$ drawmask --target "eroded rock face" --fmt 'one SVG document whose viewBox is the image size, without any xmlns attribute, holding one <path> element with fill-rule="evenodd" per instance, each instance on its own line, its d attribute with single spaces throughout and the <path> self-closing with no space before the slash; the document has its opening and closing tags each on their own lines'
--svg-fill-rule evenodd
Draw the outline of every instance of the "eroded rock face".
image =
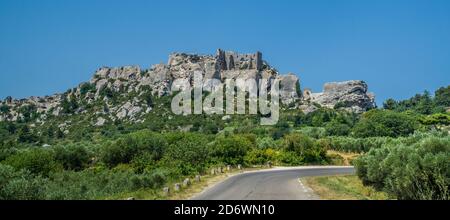
<svg viewBox="0 0 450 220">
<path fill-rule="evenodd" d="M 167 65 L 161 64 L 156 64 L 158 65 L 153 65 L 151 69 L 147 70 L 143 77 L 139 80 L 139 88 L 146 88 L 143 86 L 149 86 L 151 90 L 153 95 L 162 96 L 166 95 L 170 93 L 170 87 L 172 79 L 172 76 L 170 75 L 169 68 Z"/>
<path fill-rule="evenodd" d="M 324 107 L 333 108 L 341 108 L 358 113 L 360 113 L 372 108 L 376 108 L 376 104 L 374 99 L 375 97 L 373 93 L 368 93 L 368 88 L 367 84 L 363 81 L 359 80 L 350 80 L 352 81 L 336 82 L 325 83 L 323 92 L 319 93 L 310 93 L 308 97 L 304 97 L 310 101 L 317 103 Z"/>
<path fill-rule="evenodd" d="M 290 73 L 286 75 L 280 75 L 276 78 L 280 80 L 280 101 L 284 104 L 289 105 L 289 104 L 297 102 L 299 99 L 301 94 L 300 89 L 300 85 L 299 78 L 295 75 L 296 74 Z"/>
<path fill-rule="evenodd" d="M 148 92 L 157 96 L 163 96 L 171 94 L 171 89 L 176 79 L 183 79 L 192 84 L 194 72 L 200 73 L 203 77 L 203 90 L 210 91 L 216 88 L 218 83 L 223 82 L 227 79 L 253 79 L 257 80 L 266 79 L 270 81 L 279 80 L 280 84 L 280 100 L 282 104 L 287 105 L 291 108 L 298 108 L 308 112 L 315 111 L 316 107 L 311 107 L 308 103 L 316 102 L 325 107 L 332 108 L 336 106 L 356 112 L 360 112 L 375 107 L 374 95 L 367 92 L 367 85 L 362 81 L 350 81 L 325 84 L 323 93 L 312 93 L 309 89 L 301 93 L 299 78 L 293 72 L 283 76 L 262 59 L 262 54 L 258 52 L 247 54 L 225 51 L 218 49 L 215 55 L 203 55 L 180 53 L 174 53 L 170 55 L 167 64 L 157 64 L 148 69 L 142 69 L 138 66 L 108 67 L 99 68 L 88 82 L 82 83 L 77 87 L 69 90 L 65 93 L 42 97 L 34 97 L 18 100 L 8 97 L 4 100 L 0 100 L 0 121 L 4 120 L 15 121 L 25 117 L 19 110 L 27 106 L 38 114 L 37 123 L 43 123 L 49 115 L 59 116 L 65 114 L 83 114 L 90 111 L 82 103 L 94 104 L 99 103 L 104 106 L 91 111 L 102 112 L 102 118 L 92 123 L 100 126 L 107 121 L 124 120 L 139 121 L 142 114 L 149 113 L 152 109 L 145 97 L 148 97 Z M 70 113 L 62 107 L 67 105 L 67 101 L 76 101 L 75 109 L 70 109 Z M 112 96 L 119 96 L 121 101 L 117 103 L 112 101 Z"/>
<path fill-rule="evenodd" d="M 97 78 L 121 79 L 135 79 L 136 77 L 140 72 L 140 67 L 138 66 L 125 66 L 121 67 L 117 67 L 113 68 L 105 67 L 100 68 L 94 75 L 94 79 Z"/>
</svg>

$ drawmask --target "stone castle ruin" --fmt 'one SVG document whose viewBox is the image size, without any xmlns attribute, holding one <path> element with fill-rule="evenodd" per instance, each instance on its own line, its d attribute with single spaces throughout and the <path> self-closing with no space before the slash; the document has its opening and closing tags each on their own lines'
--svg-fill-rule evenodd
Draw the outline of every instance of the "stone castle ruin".
<svg viewBox="0 0 450 220">
<path fill-rule="evenodd" d="M 260 52 L 259 51 L 253 54 L 239 54 L 235 52 L 227 52 L 220 49 L 218 49 L 216 54 L 218 65 L 219 63 L 219 68 L 222 70 L 234 70 L 251 69 L 255 69 L 259 71 L 262 70 L 262 53 Z"/>
</svg>

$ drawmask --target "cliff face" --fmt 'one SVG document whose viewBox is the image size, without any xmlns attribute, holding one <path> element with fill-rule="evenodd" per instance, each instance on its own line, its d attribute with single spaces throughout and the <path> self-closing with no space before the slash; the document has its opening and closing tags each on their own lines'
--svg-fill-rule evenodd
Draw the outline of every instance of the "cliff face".
<svg viewBox="0 0 450 220">
<path fill-rule="evenodd" d="M 148 99 L 149 94 L 159 97 L 171 94 L 171 88 L 175 79 L 187 79 L 192 82 L 194 72 L 202 73 L 204 81 L 204 89 L 209 90 L 215 85 L 208 85 L 208 79 L 216 79 L 220 80 L 241 78 L 266 79 L 275 79 L 280 81 L 280 98 L 282 103 L 292 108 L 299 107 L 301 103 L 317 102 L 325 107 L 333 108 L 337 104 L 349 110 L 361 112 L 374 106 L 374 96 L 367 93 L 367 85 L 362 81 L 351 81 L 339 83 L 327 83 L 323 93 L 312 93 L 305 90 L 303 99 L 298 76 L 294 74 L 281 75 L 265 61 L 262 58 L 262 54 L 258 52 L 251 54 L 241 54 L 233 52 L 227 52 L 219 49 L 215 55 L 203 55 L 180 53 L 171 53 L 167 64 L 157 64 L 148 69 L 142 69 L 138 66 L 111 67 L 103 67 L 98 69 L 90 80 L 62 94 L 42 97 L 31 97 L 27 99 L 16 100 L 9 97 L 0 102 L 0 120 L 16 121 L 25 118 L 30 111 L 38 116 L 36 122 L 44 121 L 49 116 L 53 116 L 88 113 L 87 108 L 97 105 L 102 105 L 102 109 L 96 109 L 94 124 L 101 126 L 107 118 L 112 121 L 127 119 L 138 122 L 140 117 L 152 110 L 151 104 Z M 117 97 L 112 101 L 112 96 Z"/>
<path fill-rule="evenodd" d="M 361 113 L 365 111 L 376 107 L 375 101 L 375 97 L 373 93 L 368 93 L 368 88 L 367 84 L 363 81 L 359 80 L 351 80 L 353 81 L 335 82 L 325 83 L 323 92 L 317 93 L 306 92 L 304 99 L 313 102 L 317 103 L 324 107 L 331 108 L 341 108 L 358 113 Z"/>
</svg>

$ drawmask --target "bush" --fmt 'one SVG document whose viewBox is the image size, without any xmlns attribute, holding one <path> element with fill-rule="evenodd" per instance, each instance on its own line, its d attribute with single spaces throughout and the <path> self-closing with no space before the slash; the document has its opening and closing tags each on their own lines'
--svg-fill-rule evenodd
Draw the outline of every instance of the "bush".
<svg viewBox="0 0 450 220">
<path fill-rule="evenodd" d="M 347 124 L 340 123 L 336 121 L 332 121 L 332 122 L 326 124 L 325 128 L 327 135 L 332 136 L 345 136 L 349 134 L 351 129 Z"/>
<path fill-rule="evenodd" d="M 277 140 L 283 137 L 290 132 L 290 128 L 289 124 L 285 121 L 279 121 L 274 127 L 272 130 L 272 138 L 275 140 Z"/>
<path fill-rule="evenodd" d="M 309 137 L 316 138 L 316 139 L 321 138 L 326 136 L 326 132 L 325 128 L 321 127 L 303 127 L 299 129 L 300 132 L 305 135 Z"/>
<path fill-rule="evenodd" d="M 294 133 L 284 137 L 283 142 L 284 150 L 288 151 L 293 152 L 301 156 L 303 156 L 307 150 L 312 149 L 314 146 L 314 141 L 310 138 L 307 136 L 300 133 Z"/>
<path fill-rule="evenodd" d="M 359 138 L 347 137 L 344 136 L 340 137 L 331 137 L 327 138 L 330 142 L 330 149 L 343 152 L 350 152 L 359 153 L 366 152 L 373 148 L 377 148 L 381 147 L 384 143 L 391 139 L 392 138 L 382 137 Z"/>
<path fill-rule="evenodd" d="M 450 85 L 446 86 L 448 87 L 442 87 L 435 91 L 435 96 L 434 100 L 436 104 L 440 106 L 444 106 L 446 107 L 450 106 Z"/>
<path fill-rule="evenodd" d="M 132 138 L 128 137 L 126 138 L 122 138 L 116 141 L 106 144 L 103 148 L 101 154 L 101 161 L 103 162 L 110 167 L 113 167 L 121 163 L 129 163 L 138 152 L 137 146 L 135 142 Z"/>
<path fill-rule="evenodd" d="M 137 155 L 132 159 L 131 164 L 130 164 L 134 171 L 134 172 L 139 173 L 143 173 L 148 170 L 151 170 L 156 163 L 157 159 L 154 154 L 148 152 L 144 152 L 144 153 Z"/>
<path fill-rule="evenodd" d="M 298 157 L 302 158 L 302 161 L 306 163 L 319 163 L 323 162 L 326 157 L 326 148 L 322 143 L 316 142 L 312 139 L 300 133 L 294 133 L 284 137 L 283 142 L 283 147 L 285 151 L 291 152 L 295 153 Z"/>
<path fill-rule="evenodd" d="M 20 151 L 13 155 L 5 159 L 2 163 L 13 167 L 18 170 L 25 169 L 29 171 L 33 174 L 48 176 L 50 172 L 58 171 L 62 169 L 62 165 L 57 162 L 55 157 L 55 153 L 51 150 L 45 149 L 29 149 Z"/>
<path fill-rule="evenodd" d="M 92 156 L 93 156 L 91 152 L 88 151 L 85 147 L 81 146 L 78 144 L 70 144 L 66 146 L 58 146 L 54 148 L 56 161 L 57 161 L 63 165 L 64 169 L 69 170 L 73 170 L 78 171 L 83 169 L 87 167 L 89 163 Z"/>
<path fill-rule="evenodd" d="M 282 151 L 284 152 L 281 152 L 277 159 L 281 164 L 288 165 L 303 165 L 304 163 L 303 158 L 296 154 L 297 153 L 286 151 Z"/>
<path fill-rule="evenodd" d="M 450 182 L 450 160 L 450 137 L 431 137 L 423 139 L 418 142 L 409 145 L 404 143 L 400 144 L 392 142 L 384 145 L 380 148 L 370 150 L 367 154 L 356 159 L 355 163 L 357 174 L 362 180 L 364 184 L 373 186 L 383 190 L 393 195 L 399 199 L 417 199 L 448 200 L 450 196 L 449 188 Z"/>
<path fill-rule="evenodd" d="M 94 92 L 96 91 L 96 87 L 95 84 L 90 83 L 86 82 L 88 83 L 83 83 L 80 87 L 80 94 L 83 96 L 89 92 Z"/>
<path fill-rule="evenodd" d="M 0 161 L 2 161 L 12 155 L 17 152 L 17 149 L 8 145 L 9 144 L 3 144 L 3 146 L 0 142 Z"/>
<path fill-rule="evenodd" d="M 7 114 L 9 113 L 10 109 L 10 107 L 4 104 L 0 105 L 0 113 Z"/>
<path fill-rule="evenodd" d="M 177 132 L 166 135 L 169 145 L 162 160 L 162 166 L 170 168 L 173 176 L 182 175 L 190 175 L 196 173 L 202 172 L 211 159 L 210 157 L 211 151 L 211 147 L 209 144 L 209 140 L 208 136 L 202 134 L 196 133 L 185 133 Z"/>
<path fill-rule="evenodd" d="M 228 164 L 234 165 L 239 164 L 243 164 L 244 160 L 244 157 L 247 153 L 252 147 L 252 144 L 250 140 L 244 136 L 238 135 L 234 135 L 227 137 L 218 137 L 214 143 L 214 151 L 213 155 L 221 162 Z"/>
<path fill-rule="evenodd" d="M 352 131 L 355 137 L 365 137 L 386 136 L 393 137 L 406 136 L 414 132 L 418 127 L 418 120 L 414 117 L 406 113 L 401 113 L 388 110 L 372 110 L 363 114 L 362 118 L 355 126 Z"/>
<path fill-rule="evenodd" d="M 154 172 L 150 173 L 144 173 L 144 175 L 133 175 L 130 180 L 131 182 L 131 189 L 133 190 L 137 190 L 143 188 L 152 188 L 154 189 L 160 187 L 164 185 L 166 181 L 166 179 L 165 175 L 161 172 Z"/>
<path fill-rule="evenodd" d="M 21 120 L 21 121 L 25 122 L 29 122 L 37 118 L 38 116 L 37 109 L 35 105 L 31 104 L 27 105 L 24 105 L 19 108 L 18 112 L 23 116 Z"/>
<path fill-rule="evenodd" d="M 151 153 L 154 160 L 158 160 L 163 156 L 163 151 L 166 147 L 167 143 L 163 136 L 159 134 L 147 131 L 143 131 L 129 134 L 115 141 L 105 144 L 102 149 L 101 154 L 101 161 L 110 167 L 113 167 L 121 163 L 130 163 L 135 156 L 143 154 L 145 152 Z"/>
<path fill-rule="evenodd" d="M 427 125 L 435 125 L 433 126 L 442 125 L 450 125 L 450 115 L 449 113 L 443 114 L 445 113 L 437 113 L 421 118 L 420 121 L 421 123 Z"/>
<path fill-rule="evenodd" d="M 22 143 L 33 143 L 38 141 L 38 137 L 31 131 L 27 125 L 23 125 L 18 131 L 18 141 Z"/>
<path fill-rule="evenodd" d="M 336 110 L 324 108 L 319 108 L 318 110 L 310 113 L 305 116 L 303 124 L 304 124 L 316 127 L 321 127 L 325 125 L 326 123 L 332 121 L 334 117 L 335 118 L 337 114 Z"/>
<path fill-rule="evenodd" d="M 252 149 L 246 154 L 244 158 L 245 164 L 250 165 L 261 165 L 265 164 L 269 162 L 275 162 L 276 160 L 277 152 L 272 149 Z"/>
<path fill-rule="evenodd" d="M 256 146 L 260 149 L 275 148 L 276 146 L 276 142 L 270 137 L 264 137 L 262 138 L 258 138 L 256 141 Z"/>
<path fill-rule="evenodd" d="M 50 180 L 45 186 L 45 199 L 59 200 L 70 199 L 102 199 L 109 198 L 114 195 L 138 190 L 147 188 L 150 189 L 155 189 L 161 187 L 166 182 L 166 177 L 163 171 L 154 171 L 150 173 L 137 174 L 127 168 L 108 170 L 110 169 L 94 170 L 89 169 L 78 172 L 70 171 L 65 171 L 51 174 Z"/>
<path fill-rule="evenodd" d="M 76 100 L 76 97 L 72 94 L 68 96 L 65 96 L 61 102 L 62 112 L 62 113 L 69 114 L 73 114 L 78 109 L 79 105 Z"/>
<path fill-rule="evenodd" d="M 6 165 L 0 164 L 0 200 L 30 200 L 41 199 L 45 196 L 43 187 L 45 184 L 45 180 L 39 177 L 35 178 L 29 171 L 25 170 L 21 170 L 17 171 L 13 167 Z"/>
</svg>

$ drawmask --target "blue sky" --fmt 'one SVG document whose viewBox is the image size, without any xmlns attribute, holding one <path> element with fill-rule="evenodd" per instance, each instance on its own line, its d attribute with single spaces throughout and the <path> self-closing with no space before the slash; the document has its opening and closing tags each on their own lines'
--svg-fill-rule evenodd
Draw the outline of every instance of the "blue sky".
<svg viewBox="0 0 450 220">
<path fill-rule="evenodd" d="M 320 91 L 324 82 L 363 79 L 369 84 L 369 90 L 375 92 L 379 104 L 388 97 L 403 99 L 425 90 L 433 91 L 439 87 L 450 85 L 450 1 L 384 0 L 354 0 L 266 1 L 262 0 L 192 1 L 109 1 L 79 0 L 75 1 L 25 0 L 0 0 L 0 99 L 9 95 L 19 98 L 35 95 L 46 95 L 64 91 L 88 80 L 98 67 L 135 64 L 147 68 L 156 63 L 167 62 L 168 54 L 175 51 L 208 54 L 214 53 L 217 48 L 242 52 L 252 52 L 258 50 L 263 52 L 263 58 L 282 73 L 293 72 L 301 78 L 301 86 Z"/>
</svg>

